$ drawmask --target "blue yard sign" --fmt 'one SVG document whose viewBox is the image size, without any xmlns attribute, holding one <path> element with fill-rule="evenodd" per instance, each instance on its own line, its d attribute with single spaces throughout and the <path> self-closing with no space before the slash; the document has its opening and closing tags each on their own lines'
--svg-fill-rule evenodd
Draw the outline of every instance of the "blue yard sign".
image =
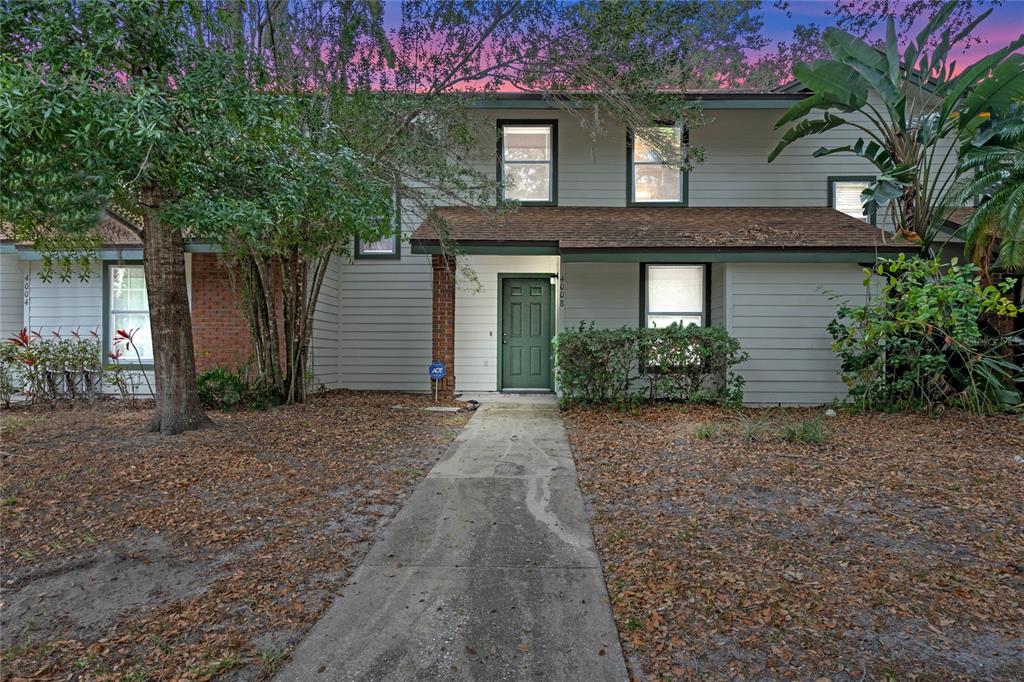
<svg viewBox="0 0 1024 682">
<path fill-rule="evenodd" d="M 435 391 L 435 402 L 438 402 L 438 394 L 439 382 L 446 376 L 446 371 L 444 363 L 440 362 L 434 362 L 429 365 L 429 375 L 432 381 L 434 381 Z"/>
</svg>

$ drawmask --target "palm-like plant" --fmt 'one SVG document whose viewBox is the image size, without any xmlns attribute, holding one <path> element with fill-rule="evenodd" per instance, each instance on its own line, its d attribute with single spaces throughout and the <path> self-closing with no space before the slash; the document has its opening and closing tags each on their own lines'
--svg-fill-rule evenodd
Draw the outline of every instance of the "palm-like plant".
<svg viewBox="0 0 1024 682">
<path fill-rule="evenodd" d="M 1007 270 L 1024 270 L 1024 104 L 1016 104 L 1007 111 L 1006 115 L 980 128 L 970 143 L 963 146 L 958 170 L 967 178 L 960 193 L 964 200 L 979 196 L 981 200 L 971 217 L 960 228 L 969 250 L 986 270 L 992 253 L 997 253 L 995 265 Z"/>
<path fill-rule="evenodd" d="M 927 252 L 957 204 L 959 171 L 955 153 L 960 143 L 971 139 L 994 111 L 1006 111 L 1014 100 L 1024 97 L 1024 55 L 1015 53 L 1024 45 L 1024 35 L 959 72 L 951 54 L 952 46 L 967 37 L 991 11 L 986 12 L 954 35 L 942 27 L 956 7 L 955 0 L 944 5 L 900 55 L 893 19 L 888 20 L 884 51 L 844 31 L 830 27 L 823 36 L 832 58 L 794 66 L 794 76 L 813 93 L 790 108 L 776 124 L 776 128 L 800 121 L 788 130 L 768 158 L 771 162 L 792 142 L 842 126 L 851 126 L 864 134 L 852 144 L 817 149 L 815 157 L 848 152 L 868 160 L 878 171 L 878 177 L 860 196 L 866 212 L 888 211 L 899 234 L 919 244 Z M 822 118 L 806 119 L 814 111 L 823 111 Z M 849 119 L 831 112 L 860 114 Z"/>
</svg>

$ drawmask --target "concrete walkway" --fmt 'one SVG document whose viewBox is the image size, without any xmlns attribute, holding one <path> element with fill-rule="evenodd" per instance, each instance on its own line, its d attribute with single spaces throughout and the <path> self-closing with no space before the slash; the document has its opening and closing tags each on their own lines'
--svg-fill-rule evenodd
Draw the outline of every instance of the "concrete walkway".
<svg viewBox="0 0 1024 682">
<path fill-rule="evenodd" d="M 298 647 L 289 663 L 278 675 L 277 680 L 569 680 L 621 681 L 627 675 L 566 436 L 552 398 L 545 396 L 501 402 L 486 399 L 443 459 L 433 468 L 353 575 L 352 581 Z"/>
</svg>

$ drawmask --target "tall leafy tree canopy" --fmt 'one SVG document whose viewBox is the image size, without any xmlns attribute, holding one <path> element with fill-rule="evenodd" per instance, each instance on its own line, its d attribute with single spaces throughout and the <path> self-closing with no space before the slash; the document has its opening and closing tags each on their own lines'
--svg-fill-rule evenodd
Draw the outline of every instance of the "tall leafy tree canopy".
<svg viewBox="0 0 1024 682">
<path fill-rule="evenodd" d="M 175 433 L 209 424 L 199 406 L 196 393 L 192 337 L 185 278 L 182 234 L 162 220 L 162 208 L 179 197 L 186 185 L 185 162 L 211 147 L 207 133 L 254 93 L 237 50 L 232 49 L 232 16 L 196 1 L 165 0 L 113 3 L 91 0 L 39 2 L 7 0 L 0 12 L 0 33 L 5 37 L 0 53 L 0 153 L 6 184 L 0 204 L 5 220 L 13 226 L 17 238 L 33 241 L 41 250 L 76 249 L 95 228 L 98 213 L 109 205 L 140 217 L 156 376 L 157 410 L 151 427 L 164 433 Z"/>
</svg>

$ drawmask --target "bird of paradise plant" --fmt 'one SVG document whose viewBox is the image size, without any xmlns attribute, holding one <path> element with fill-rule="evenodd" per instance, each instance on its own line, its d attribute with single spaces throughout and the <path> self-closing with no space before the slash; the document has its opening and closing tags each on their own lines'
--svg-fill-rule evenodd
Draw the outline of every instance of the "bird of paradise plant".
<svg viewBox="0 0 1024 682">
<path fill-rule="evenodd" d="M 814 157 L 846 153 L 862 157 L 878 169 L 878 178 L 860 195 L 866 214 L 887 211 L 898 234 L 920 245 L 923 252 L 930 252 L 952 211 L 957 208 L 959 171 L 955 152 L 998 112 L 1005 112 L 1014 101 L 1024 98 L 1024 34 L 960 72 L 951 54 L 953 46 L 971 34 L 992 11 L 986 11 L 954 35 L 942 28 L 956 7 L 955 0 L 944 5 L 900 54 L 893 19 L 888 19 L 884 50 L 837 28 L 827 29 L 823 37 L 832 58 L 796 65 L 793 76 L 813 93 L 791 107 L 775 126 L 779 128 L 795 122 L 768 157 L 771 162 L 791 143 L 843 126 L 852 127 L 862 135 L 851 144 L 818 148 Z M 822 111 L 822 118 L 807 119 L 815 111 Z"/>
</svg>

